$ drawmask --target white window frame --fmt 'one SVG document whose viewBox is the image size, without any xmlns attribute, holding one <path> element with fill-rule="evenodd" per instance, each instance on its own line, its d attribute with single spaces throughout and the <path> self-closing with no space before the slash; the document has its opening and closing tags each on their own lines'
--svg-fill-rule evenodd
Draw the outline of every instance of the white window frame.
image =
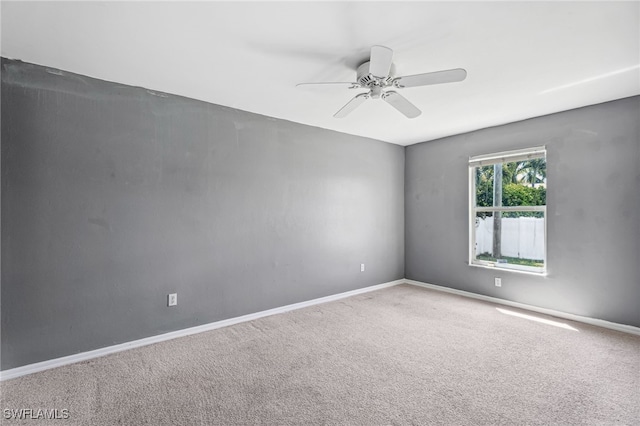
<svg viewBox="0 0 640 426">
<path fill-rule="evenodd" d="M 546 158 L 546 146 L 539 146 L 526 149 L 507 151 L 497 153 L 474 156 L 469 158 L 469 265 L 479 267 L 492 268 L 536 275 L 547 275 L 547 206 L 518 206 L 496 207 L 477 207 L 476 200 L 475 167 L 484 166 L 500 163 L 504 163 L 515 162 L 539 158 Z M 477 213 L 484 212 L 508 212 L 511 211 L 539 211 L 543 212 L 544 220 L 544 253 L 543 260 L 544 266 L 540 268 L 504 263 L 500 263 L 476 259 L 475 253 L 476 249 L 476 219 Z"/>
</svg>

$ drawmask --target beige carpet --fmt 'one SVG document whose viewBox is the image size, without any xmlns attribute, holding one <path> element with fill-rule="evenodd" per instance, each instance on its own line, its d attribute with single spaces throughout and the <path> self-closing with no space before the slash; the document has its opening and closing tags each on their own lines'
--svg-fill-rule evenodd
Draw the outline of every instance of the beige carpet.
<svg viewBox="0 0 640 426">
<path fill-rule="evenodd" d="M 533 425 L 591 425 L 640 425 L 640 337 L 406 285 L 402 285 L 337 301 L 100 358 L 2 382 L 1 409 L 68 409 L 68 420 L 7 421 L 3 410 L 2 424 L 148 425 L 318 425 L 475 425 L 484 424 Z M 570 325 L 577 331 L 498 312 L 497 307 Z"/>
</svg>

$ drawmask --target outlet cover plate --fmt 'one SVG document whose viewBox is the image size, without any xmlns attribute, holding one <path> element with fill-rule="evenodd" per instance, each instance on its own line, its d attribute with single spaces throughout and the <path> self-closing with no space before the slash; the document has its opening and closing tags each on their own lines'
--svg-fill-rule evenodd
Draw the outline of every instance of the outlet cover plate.
<svg viewBox="0 0 640 426">
<path fill-rule="evenodd" d="M 177 293 L 173 293 L 168 295 L 167 305 L 170 306 L 176 306 L 177 304 Z"/>
</svg>

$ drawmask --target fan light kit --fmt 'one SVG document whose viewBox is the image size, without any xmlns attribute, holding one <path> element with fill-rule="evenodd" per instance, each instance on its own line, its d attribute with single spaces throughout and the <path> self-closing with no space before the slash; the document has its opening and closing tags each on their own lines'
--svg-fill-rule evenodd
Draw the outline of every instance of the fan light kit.
<svg viewBox="0 0 640 426">
<path fill-rule="evenodd" d="M 344 118 L 368 99 L 382 99 L 408 118 L 416 118 L 422 113 L 419 109 L 396 91 L 387 89 L 397 89 L 463 81 L 468 73 L 462 68 L 413 75 L 396 77 L 393 62 L 393 50 L 387 47 L 375 45 L 371 49 L 370 60 L 360 65 L 356 72 L 356 82 L 301 83 L 296 87 L 317 86 L 345 86 L 349 89 L 368 89 L 368 92 L 357 95 L 338 111 L 334 114 L 334 118 Z"/>
</svg>

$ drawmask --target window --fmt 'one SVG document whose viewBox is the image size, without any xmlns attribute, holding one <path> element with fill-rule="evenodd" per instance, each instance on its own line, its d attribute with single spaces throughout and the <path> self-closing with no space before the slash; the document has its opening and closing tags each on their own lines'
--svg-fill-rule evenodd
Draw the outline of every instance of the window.
<svg viewBox="0 0 640 426">
<path fill-rule="evenodd" d="M 544 146 L 535 148 L 471 157 L 469 161 L 470 195 L 470 244 L 469 263 L 473 265 L 529 272 L 542 274 L 546 272 L 546 151 Z"/>
</svg>

